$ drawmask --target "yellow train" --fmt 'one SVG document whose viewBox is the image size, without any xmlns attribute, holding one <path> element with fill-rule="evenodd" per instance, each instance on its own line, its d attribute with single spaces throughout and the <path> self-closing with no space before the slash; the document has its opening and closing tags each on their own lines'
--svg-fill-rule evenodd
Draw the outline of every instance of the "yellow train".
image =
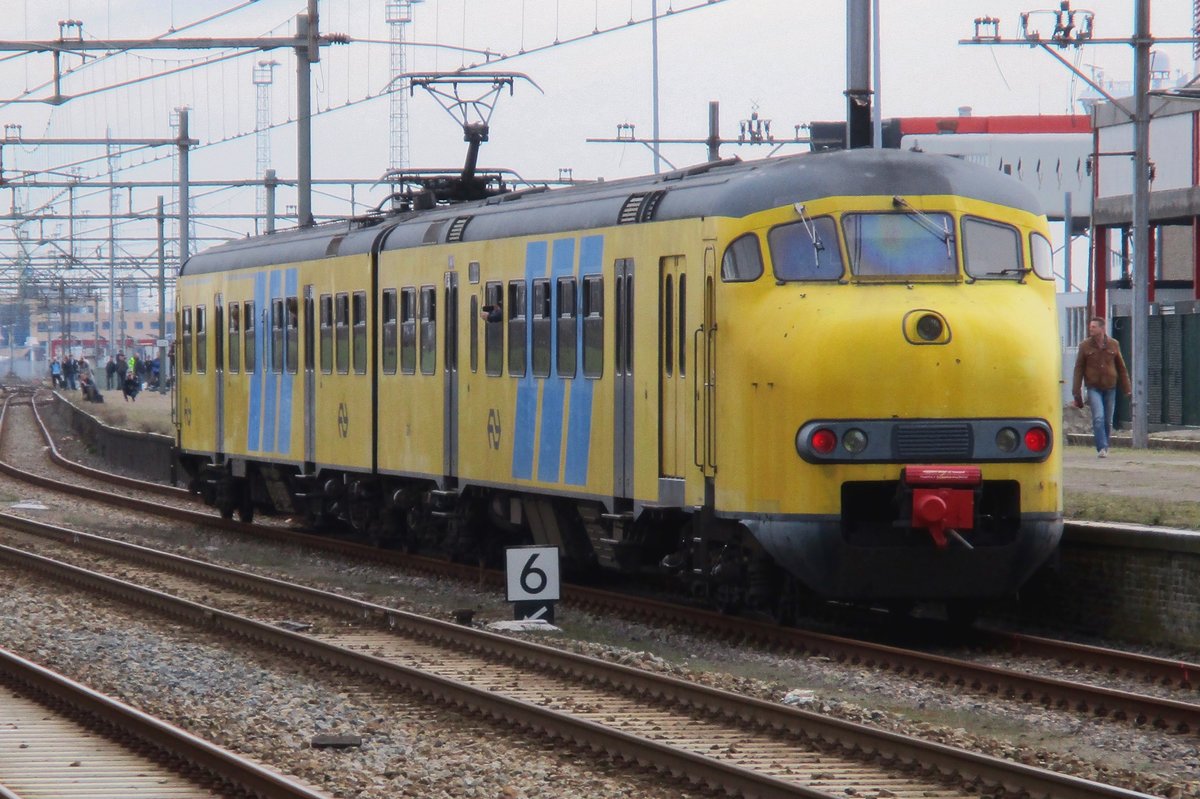
<svg viewBox="0 0 1200 799">
<path fill-rule="evenodd" d="M 955 159 L 900 151 L 857 150 L 745 162 L 721 161 L 658 176 L 546 191 L 513 192 L 478 201 L 272 234 L 215 247 L 188 259 L 177 280 L 177 442 L 194 487 L 227 516 L 271 512 L 305 515 L 313 524 L 347 522 L 382 543 L 487 560 L 517 541 L 557 545 L 569 565 L 677 574 L 724 607 L 749 607 L 787 616 L 805 596 L 900 602 L 933 599 L 957 605 L 1013 593 L 1054 551 L 1062 530 L 1058 338 L 1047 224 L 1034 199 L 1014 179 Z"/>
</svg>

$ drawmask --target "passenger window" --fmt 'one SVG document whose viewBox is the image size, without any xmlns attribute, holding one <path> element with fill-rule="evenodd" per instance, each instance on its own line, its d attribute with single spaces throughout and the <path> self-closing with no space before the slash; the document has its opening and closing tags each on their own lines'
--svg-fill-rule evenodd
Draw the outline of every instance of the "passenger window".
<svg viewBox="0 0 1200 799">
<path fill-rule="evenodd" d="M 299 332 L 299 313 L 298 298 L 294 296 L 286 298 L 285 309 L 286 315 L 285 319 L 286 337 L 285 343 L 286 368 L 289 373 L 295 374 L 298 370 Z"/>
<path fill-rule="evenodd" d="M 746 282 L 758 279 L 763 274 L 763 264 L 759 242 L 756 234 L 747 234 L 738 238 L 727 247 L 722 262 L 722 279 L 727 282 Z"/>
<path fill-rule="evenodd" d="M 246 301 L 243 307 L 244 357 L 245 371 L 252 374 L 256 369 L 257 360 L 256 355 L 257 327 L 255 315 L 255 303 L 251 301 Z"/>
<path fill-rule="evenodd" d="M 962 220 L 964 263 L 967 274 L 975 279 L 1000 279 L 1021 280 L 1024 276 L 1020 234 L 1015 227 L 979 218 L 967 217 Z"/>
<path fill-rule="evenodd" d="M 185 307 L 182 311 L 182 323 L 181 352 L 182 368 L 185 373 L 192 373 L 193 328 L 192 321 L 192 307 Z"/>
<path fill-rule="evenodd" d="M 550 284 L 548 279 L 538 279 L 533 281 L 532 323 L 532 369 L 535 377 L 549 377 L 551 369 L 551 334 L 552 320 Z"/>
<path fill-rule="evenodd" d="M 382 324 L 382 369 L 385 374 L 395 374 L 397 369 L 397 295 L 395 289 L 385 289 L 382 294 L 382 306 L 381 310 Z"/>
<path fill-rule="evenodd" d="M 844 270 L 835 221 L 829 217 L 820 217 L 810 220 L 802 220 L 775 227 L 767 235 L 775 279 L 779 281 L 813 281 L 842 279 Z"/>
<path fill-rule="evenodd" d="M 604 307 L 603 280 L 602 276 L 584 276 L 583 281 L 582 311 L 583 319 L 583 369 L 585 377 L 598 378 L 603 375 L 603 321 Z"/>
<path fill-rule="evenodd" d="M 485 324 L 485 371 L 488 376 L 501 376 L 503 369 L 503 326 L 502 284 L 498 282 L 486 284 L 485 291 L 485 302 L 482 311 L 487 313 Z"/>
<path fill-rule="evenodd" d="M 416 290 L 410 287 L 402 289 L 400 304 L 400 334 L 401 338 L 400 357 L 401 370 L 403 374 L 414 374 L 416 370 Z"/>
<path fill-rule="evenodd" d="M 350 357 L 349 297 L 348 293 L 338 293 L 335 298 L 335 353 L 336 369 L 339 374 L 348 374 Z"/>
<path fill-rule="evenodd" d="M 510 376 L 524 377 L 527 373 L 526 356 L 526 328 L 527 324 L 526 285 L 524 281 L 511 281 L 508 285 L 508 368 Z"/>
<path fill-rule="evenodd" d="M 320 366 L 322 373 L 331 374 L 333 369 L 334 336 L 333 319 L 333 296 L 328 294 L 322 294 L 319 301 L 320 351 Z"/>
<path fill-rule="evenodd" d="M 577 373 L 577 302 L 575 278 L 559 278 L 557 282 L 557 374 L 562 377 L 575 377 Z"/>
<path fill-rule="evenodd" d="M 367 324 L 367 304 L 365 292 L 354 292 L 352 299 L 353 349 L 353 355 L 354 373 L 359 374 L 366 374 L 368 357 Z"/>
<path fill-rule="evenodd" d="M 1041 234 L 1035 233 L 1030 235 L 1032 269 L 1038 277 L 1048 280 L 1052 280 L 1054 276 L 1052 257 L 1053 250 L 1050 241 Z"/>
<path fill-rule="evenodd" d="M 420 340 L 420 366 L 422 374 L 434 374 L 436 367 L 436 334 L 437 330 L 436 303 L 436 286 L 422 286 L 421 291 L 421 298 L 420 317 L 421 321 Z"/>
<path fill-rule="evenodd" d="M 195 310 L 196 350 L 196 372 L 201 373 L 206 372 L 207 362 L 207 334 L 205 322 L 205 306 L 197 306 Z"/>
<path fill-rule="evenodd" d="M 271 317 L 270 321 L 271 333 L 271 353 L 270 362 L 272 371 L 278 373 L 282 372 L 284 349 L 284 332 L 283 303 L 282 299 L 273 299 L 271 303 Z"/>
<path fill-rule="evenodd" d="M 228 307 L 228 372 L 237 374 L 240 370 L 241 339 L 240 335 L 241 323 L 239 303 L 230 303 Z"/>
</svg>

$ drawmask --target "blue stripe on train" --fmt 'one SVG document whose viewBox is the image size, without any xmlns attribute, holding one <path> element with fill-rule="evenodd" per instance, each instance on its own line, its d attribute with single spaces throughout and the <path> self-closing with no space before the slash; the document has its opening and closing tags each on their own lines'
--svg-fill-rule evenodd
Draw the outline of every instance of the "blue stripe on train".
<svg viewBox="0 0 1200 799">
<path fill-rule="evenodd" d="M 257 323 L 261 315 L 261 309 L 265 307 L 267 292 L 267 282 L 265 273 L 260 272 L 254 276 L 254 291 L 255 313 L 250 323 L 254 327 L 256 343 L 255 348 L 256 368 L 250 375 L 250 384 L 247 431 L 247 451 L 252 452 L 259 451 L 262 420 L 263 380 L 262 341 L 263 337 Z M 245 331 L 249 334 L 249 325 Z"/>
<path fill-rule="evenodd" d="M 258 367 L 264 374 L 263 433 L 262 449 L 266 452 L 275 451 L 275 442 L 277 418 L 276 409 L 278 379 L 269 358 L 259 362 Z M 269 275 L 269 289 L 268 302 L 260 310 L 260 319 L 264 316 L 269 320 L 271 316 L 272 300 L 280 294 L 281 271 L 272 271 Z M 257 338 L 262 352 L 270 353 L 273 348 L 269 338 L 273 332 L 271 325 L 265 322 L 260 328 L 262 335 Z"/>
<path fill-rule="evenodd" d="M 592 405 L 595 380 L 583 377 L 583 363 L 584 355 L 582 302 L 577 302 L 580 312 L 577 323 L 577 377 L 571 382 L 570 405 L 567 429 L 567 440 L 564 482 L 571 485 L 586 485 L 588 477 L 592 420 Z M 579 271 L 579 298 L 583 296 L 583 276 L 601 274 L 603 261 L 603 235 L 583 237 L 580 242 Z"/>
<path fill-rule="evenodd" d="M 285 456 L 290 453 L 292 425 L 292 411 L 293 391 L 296 374 L 289 372 L 285 363 L 281 377 L 278 428 L 278 453 Z M 291 268 L 284 271 L 284 287 L 285 305 L 288 298 L 298 298 L 297 290 L 298 274 L 296 268 Z M 298 352 L 293 357 L 299 362 Z M 297 338 L 296 347 L 300 344 Z M 299 313 L 299 305 L 296 312 Z"/>
<path fill-rule="evenodd" d="M 558 277 L 574 274 L 575 239 L 561 239 L 553 242 L 551 254 L 551 279 L 549 287 L 551 305 L 549 317 L 551 349 L 550 356 L 550 375 L 545 380 L 541 405 L 541 423 L 539 432 L 538 479 L 543 482 L 559 482 L 560 474 L 566 380 L 557 375 L 557 337 L 556 332 L 558 315 L 556 286 Z"/>
<path fill-rule="evenodd" d="M 538 392 L 538 382 L 533 376 L 529 367 L 531 349 L 531 327 L 529 323 L 528 304 L 530 297 L 530 283 L 533 278 L 545 275 L 548 246 L 546 242 L 531 242 L 527 244 L 525 271 L 526 297 L 526 325 L 525 376 L 519 380 L 513 430 L 512 478 L 532 480 Z M 506 317 L 512 310 L 505 304 Z"/>
</svg>

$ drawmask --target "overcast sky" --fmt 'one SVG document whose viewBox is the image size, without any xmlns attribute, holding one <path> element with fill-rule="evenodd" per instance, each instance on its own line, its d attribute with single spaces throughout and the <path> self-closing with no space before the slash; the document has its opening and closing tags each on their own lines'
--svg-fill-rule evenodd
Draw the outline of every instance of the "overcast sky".
<svg viewBox="0 0 1200 799">
<path fill-rule="evenodd" d="M 736 137 L 738 121 L 757 109 L 780 138 L 791 138 L 798 123 L 844 118 L 845 56 L 844 3 L 801 0 L 658 0 L 659 11 L 704 6 L 659 22 L 662 136 L 704 139 L 709 100 L 721 102 L 722 135 Z M 633 123 L 639 136 L 651 136 L 651 26 L 639 25 L 499 62 L 492 69 L 525 73 L 541 88 L 518 82 L 513 95 L 499 98 L 481 165 L 508 167 L 531 179 L 553 178 L 569 167 L 577 178 L 615 177 L 650 172 L 651 154 L 639 145 L 586 144 L 588 137 L 613 137 L 619 123 Z M 977 115 L 1069 113 L 1085 87 L 1047 53 L 1024 47 L 961 46 L 979 15 L 999 16 L 1002 36 L 1016 38 L 1019 12 L 1041 6 L 1010 0 L 882 0 L 882 105 L 883 116 L 949 115 L 965 104 Z M 260 53 L 126 89 L 103 92 L 54 107 L 43 104 L 0 104 L 0 124 L 19 123 L 25 136 L 123 136 L 170 137 L 169 110 L 185 103 L 192 108 L 192 134 L 205 144 L 191 157 L 194 177 L 241 179 L 254 174 L 255 105 L 250 69 L 265 56 L 277 59 L 271 116 L 276 124 L 295 117 L 294 58 L 283 49 L 266 56 Z M 445 49 L 413 47 L 407 57 L 409 71 L 449 70 L 478 59 L 450 48 L 463 47 L 513 54 L 649 16 L 651 0 L 426 0 L 415 6 L 409 41 L 449 45 Z M 388 98 L 358 102 L 381 91 L 388 80 L 389 49 L 386 43 L 327 48 L 315 73 L 316 107 L 335 109 L 314 122 L 314 178 L 375 178 L 388 166 Z M 60 19 L 81 19 L 86 39 L 152 37 L 237 5 L 233 0 L 3 0 L 0 40 L 54 39 Z M 461 132 L 430 95 L 419 92 L 409 99 L 411 164 L 418 167 L 460 166 L 464 151 Z M 300 0 L 259 0 L 181 35 L 242 37 L 286 34 L 304 3 Z M 190 54 L 158 51 L 103 60 L 67 79 L 63 93 L 78 94 L 173 67 Z M 357 40 L 386 40 L 385 0 L 321 0 L 321 31 L 346 33 Z M 52 64 L 48 55 L 0 60 L 0 98 L 48 96 Z M 1133 51 L 1126 45 L 1099 45 L 1063 53 L 1087 71 L 1094 64 L 1108 79 L 1129 80 Z M 96 155 L 96 149 L 24 151 L 4 147 L 4 168 L 44 169 Z M 1096 37 L 1124 37 L 1132 32 L 1132 0 L 1094 0 Z M 1152 31 L 1160 37 L 1189 35 L 1192 3 L 1161 0 L 1153 5 Z M 287 125 L 271 133 L 272 162 L 282 178 L 295 176 L 295 127 Z M 1173 74 L 1193 72 L 1189 45 L 1162 46 Z M 703 146 L 664 147 L 664 155 L 677 166 L 705 160 Z M 766 148 L 726 148 L 722 154 L 762 157 Z M 221 202 L 253 204 L 252 194 L 229 192 Z M 125 179 L 145 176 L 161 166 L 123 170 Z M 316 209 L 345 214 L 345 207 L 316 199 Z M 103 173 L 103 164 L 81 164 L 83 174 Z M 1048 35 L 1053 23 L 1046 14 L 1038 27 Z M 79 66 L 78 57 L 66 56 L 64 65 Z M 148 157 L 124 159 L 126 167 Z"/>
</svg>

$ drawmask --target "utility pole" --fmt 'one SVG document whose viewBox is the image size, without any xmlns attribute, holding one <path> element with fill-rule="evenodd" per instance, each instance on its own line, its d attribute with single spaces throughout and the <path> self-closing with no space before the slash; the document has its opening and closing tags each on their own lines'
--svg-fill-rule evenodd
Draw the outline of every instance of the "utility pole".
<svg viewBox="0 0 1200 799">
<path fill-rule="evenodd" d="M 179 166 L 178 178 L 179 182 L 179 206 L 178 210 L 180 251 L 179 256 L 181 266 L 187 259 L 190 253 L 190 213 L 189 158 L 189 147 L 192 142 L 188 137 L 188 108 L 178 108 L 179 133 L 175 143 L 178 148 Z"/>
<path fill-rule="evenodd" d="M 1149 288 L 1154 276 L 1149 273 L 1149 221 L 1150 201 L 1149 146 L 1149 65 L 1152 40 L 1149 29 L 1150 11 L 1149 0 L 1136 0 L 1134 37 L 1133 42 L 1135 50 L 1134 77 L 1135 108 L 1134 117 L 1134 164 L 1132 220 L 1135 256 L 1132 320 L 1133 384 L 1132 445 L 1136 450 L 1149 447 L 1148 406 L 1149 364 Z"/>
<path fill-rule="evenodd" d="M 311 127 L 312 123 L 311 106 L 311 64 L 319 61 L 318 17 L 317 0 L 308 0 L 308 13 L 297 16 L 297 44 L 295 49 L 297 66 L 297 142 L 298 164 L 297 182 L 298 186 L 298 221 L 301 228 L 314 225 L 311 203 Z"/>
<path fill-rule="evenodd" d="M 658 35 L 658 11 L 657 0 L 652 0 L 651 13 L 652 53 L 652 109 L 653 163 L 654 174 L 659 174 L 661 157 L 660 152 L 660 119 L 659 96 L 659 58 Z"/>
<path fill-rule="evenodd" d="M 157 199 L 157 212 L 156 219 L 159 238 L 158 257 L 158 292 L 159 314 L 158 356 L 159 372 L 159 393 L 166 393 L 167 374 L 166 361 L 166 342 L 167 336 L 165 318 L 165 226 L 164 201 L 163 196 L 159 195 Z"/>
</svg>

